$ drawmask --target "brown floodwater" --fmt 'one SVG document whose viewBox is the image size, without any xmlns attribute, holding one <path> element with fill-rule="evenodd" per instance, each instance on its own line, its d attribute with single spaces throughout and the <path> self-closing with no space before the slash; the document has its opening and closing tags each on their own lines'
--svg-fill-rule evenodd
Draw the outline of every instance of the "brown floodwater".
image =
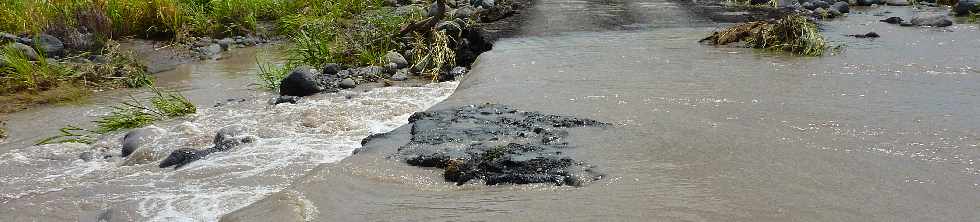
<svg viewBox="0 0 980 222">
<path fill-rule="evenodd" d="M 481 55 L 468 77 L 461 82 L 354 90 L 305 98 L 298 104 L 266 105 L 273 95 L 254 86 L 255 61 L 282 61 L 275 48 L 237 49 L 227 59 L 184 65 L 157 75 L 160 87 L 181 91 L 202 109 L 193 116 L 154 124 L 167 135 L 148 146 L 162 153 L 180 148 L 205 148 L 219 128 L 236 123 L 253 127 L 257 142 L 202 159 L 178 170 L 156 168 L 156 162 L 134 164 L 117 157 L 84 161 L 78 155 L 101 147 L 118 151 L 120 134 L 109 135 L 93 145 L 69 144 L 38 146 L 29 145 L 67 124 L 84 125 L 130 95 L 149 96 L 145 91 L 123 90 L 100 93 L 87 104 L 44 107 L 8 115 L 10 137 L 0 148 L 0 221 L 215 221 L 219 219 L 257 221 L 453 221 L 980 221 L 980 170 L 974 164 L 980 157 L 980 54 L 980 31 L 976 25 L 960 24 L 945 28 L 899 27 L 878 22 L 882 14 L 905 17 L 922 11 L 901 7 L 855 8 L 848 17 L 824 22 L 824 36 L 844 50 L 829 56 L 806 58 L 751 49 L 705 46 L 696 41 L 721 27 L 667 0 L 581 1 L 541 0 L 531 9 L 519 36 L 498 41 L 493 50 Z M 508 104 L 522 109 L 585 117 L 615 124 L 607 129 L 572 129 L 567 152 L 606 175 L 603 179 L 581 187 L 539 185 L 459 186 L 442 181 L 442 170 L 419 168 L 384 158 L 398 146 L 398 138 L 348 158 L 364 136 L 391 130 L 402 131 L 411 112 L 487 102 Z M 857 39 L 844 35 L 879 32 L 881 39 Z"/>
<path fill-rule="evenodd" d="M 405 126 L 390 141 L 339 162 L 321 165 L 282 191 L 224 217 L 227 221 L 261 221 L 271 217 L 287 220 L 339 221 L 980 221 L 980 171 L 975 164 L 980 156 L 980 53 L 980 32 L 975 24 L 958 24 L 948 28 L 902 27 L 878 22 L 880 13 L 902 17 L 924 12 L 903 7 L 855 8 L 849 17 L 824 22 L 824 34 L 831 43 L 844 49 L 832 55 L 808 58 L 750 49 L 706 46 L 696 41 L 722 26 L 692 19 L 654 20 L 660 11 L 644 17 L 642 4 L 657 5 L 670 16 L 691 16 L 663 1 L 604 2 L 543 0 L 533 9 L 523 37 L 500 40 L 491 51 L 480 56 L 473 70 L 452 95 L 432 109 L 491 102 L 511 105 L 524 109 L 590 118 L 616 124 L 609 129 L 572 129 L 568 153 L 597 167 L 607 177 L 583 187 L 555 187 L 551 185 L 456 185 L 442 181 L 442 170 L 413 167 L 388 158 L 405 139 Z M 860 39 L 844 35 L 877 32 L 882 38 Z M 622 15 L 635 15 L 632 20 L 617 20 Z"/>
</svg>

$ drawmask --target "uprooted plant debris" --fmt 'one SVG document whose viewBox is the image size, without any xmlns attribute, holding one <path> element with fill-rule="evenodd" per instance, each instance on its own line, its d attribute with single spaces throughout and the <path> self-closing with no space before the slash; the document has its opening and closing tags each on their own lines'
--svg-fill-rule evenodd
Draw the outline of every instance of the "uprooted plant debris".
<svg viewBox="0 0 980 222">
<path fill-rule="evenodd" d="M 457 107 L 459 108 L 414 113 L 410 118 L 412 138 L 391 157 L 401 159 L 413 166 L 444 168 L 444 180 L 461 185 L 473 180 L 482 180 L 486 185 L 509 184 L 552 183 L 556 185 L 579 186 L 586 182 L 600 179 L 602 175 L 593 171 L 592 166 L 567 156 L 564 151 L 569 145 L 566 139 L 570 134 L 564 129 L 576 127 L 602 127 L 610 125 L 594 120 L 519 110 L 509 106 L 496 104 L 485 104 Z M 369 137 L 365 142 L 377 137 Z"/>
<path fill-rule="evenodd" d="M 700 41 L 715 45 L 726 45 L 732 43 L 743 42 L 746 47 L 784 51 L 806 56 L 821 56 L 828 47 L 826 42 L 814 22 L 803 16 L 797 15 L 791 15 L 780 19 L 769 21 L 760 21 L 737 24 L 722 31 L 716 32 Z"/>
</svg>

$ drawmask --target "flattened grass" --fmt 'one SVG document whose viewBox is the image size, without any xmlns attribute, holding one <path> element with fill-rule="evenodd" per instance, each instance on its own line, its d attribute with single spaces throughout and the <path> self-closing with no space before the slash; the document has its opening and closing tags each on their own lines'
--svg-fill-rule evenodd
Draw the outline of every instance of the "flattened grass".
<svg viewBox="0 0 980 222">
<path fill-rule="evenodd" d="M 148 99 L 148 105 L 132 97 L 130 101 L 124 102 L 120 105 L 112 106 L 110 114 L 101 117 L 93 122 L 97 127 L 94 129 L 86 129 L 71 125 L 61 128 L 58 135 L 46 138 L 37 142 L 37 144 L 68 143 L 66 142 L 81 143 L 92 143 L 101 135 L 109 133 L 117 132 L 121 130 L 143 127 L 151 124 L 154 122 L 188 115 L 196 113 L 197 109 L 188 99 L 179 93 L 175 92 L 165 92 L 158 89 L 154 89 L 155 95 Z"/>
<path fill-rule="evenodd" d="M 737 24 L 722 31 L 714 33 L 710 36 L 700 41 L 704 42 L 708 42 L 715 45 L 724 45 L 737 42 L 744 42 L 747 47 L 789 52 L 799 55 L 806 56 L 821 56 L 828 48 L 828 44 L 819 31 L 816 24 L 805 17 L 800 15 L 792 15 L 773 21 L 761 21 Z"/>
</svg>

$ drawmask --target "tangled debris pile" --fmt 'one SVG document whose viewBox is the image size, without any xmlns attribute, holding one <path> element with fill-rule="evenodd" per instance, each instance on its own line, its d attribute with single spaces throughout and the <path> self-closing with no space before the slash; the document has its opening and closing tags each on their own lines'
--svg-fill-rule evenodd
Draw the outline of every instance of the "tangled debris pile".
<svg viewBox="0 0 980 222">
<path fill-rule="evenodd" d="M 446 181 L 455 182 L 459 185 L 475 180 L 482 180 L 486 185 L 505 184 L 551 183 L 558 185 L 580 186 L 587 182 L 600 179 L 602 175 L 593 171 L 593 166 L 573 159 L 565 154 L 564 150 L 570 148 L 566 139 L 570 134 L 564 129 L 578 127 L 602 127 L 610 125 L 594 120 L 517 110 L 509 106 L 496 104 L 485 104 L 458 107 L 453 109 L 419 112 L 410 117 L 412 139 L 400 148 L 391 158 L 401 159 L 412 166 L 445 168 L 444 177 Z M 363 140 L 364 144 L 379 136 L 373 136 Z"/>
<path fill-rule="evenodd" d="M 790 15 L 774 21 L 758 21 L 738 24 L 719 32 L 715 32 L 711 35 L 701 40 L 701 42 L 706 42 L 713 45 L 725 45 L 738 42 L 743 42 L 746 47 L 754 48 L 767 49 L 790 52 L 800 55 L 807 56 L 821 56 L 827 48 L 827 44 L 823 37 L 820 33 L 815 23 L 806 17 L 798 15 Z"/>
</svg>

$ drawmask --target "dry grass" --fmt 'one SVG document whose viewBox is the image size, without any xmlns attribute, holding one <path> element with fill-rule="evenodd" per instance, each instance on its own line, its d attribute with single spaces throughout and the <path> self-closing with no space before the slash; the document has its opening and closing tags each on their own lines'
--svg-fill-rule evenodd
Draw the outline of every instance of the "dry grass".
<svg viewBox="0 0 980 222">
<path fill-rule="evenodd" d="M 716 45 L 724 45 L 739 42 L 744 42 L 747 47 L 790 52 L 800 55 L 807 56 L 819 56 L 823 54 L 828 47 L 826 42 L 817 28 L 816 24 L 804 17 L 799 15 L 791 15 L 775 21 L 761 21 L 737 24 L 722 31 L 714 33 L 701 41 Z"/>
</svg>

